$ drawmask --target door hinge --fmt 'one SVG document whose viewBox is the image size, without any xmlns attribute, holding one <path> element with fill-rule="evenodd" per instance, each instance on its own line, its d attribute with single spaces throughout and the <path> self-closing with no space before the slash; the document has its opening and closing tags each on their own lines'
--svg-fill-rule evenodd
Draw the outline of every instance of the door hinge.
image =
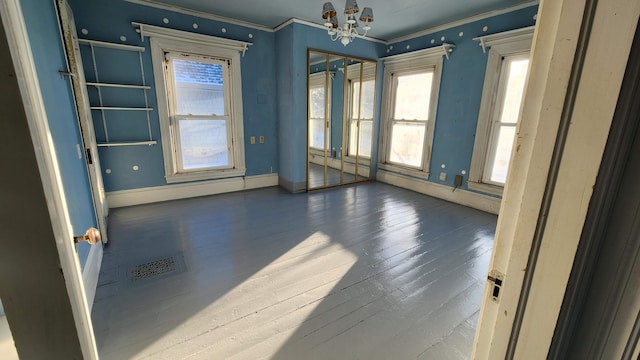
<svg viewBox="0 0 640 360">
<path fill-rule="evenodd" d="M 493 285 L 490 293 L 493 301 L 498 302 L 499 302 L 500 293 L 504 282 L 504 274 L 500 273 L 495 270 L 494 270 L 489 273 L 487 280 L 493 283 Z"/>
<path fill-rule="evenodd" d="M 90 148 L 86 148 L 86 156 L 88 164 L 91 165 L 93 164 L 93 162 L 91 150 Z"/>
</svg>

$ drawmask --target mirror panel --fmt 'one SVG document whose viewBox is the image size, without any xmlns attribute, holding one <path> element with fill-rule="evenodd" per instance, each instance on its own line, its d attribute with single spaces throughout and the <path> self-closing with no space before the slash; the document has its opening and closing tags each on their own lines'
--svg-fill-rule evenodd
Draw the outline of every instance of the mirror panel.
<svg viewBox="0 0 640 360">
<path fill-rule="evenodd" d="M 311 50 L 308 51 L 308 145 L 307 184 L 309 190 L 330 187 L 368 180 L 370 176 L 371 154 L 374 142 L 373 135 L 373 128 L 375 109 L 375 95 L 377 62 L 364 60 Z"/>
</svg>

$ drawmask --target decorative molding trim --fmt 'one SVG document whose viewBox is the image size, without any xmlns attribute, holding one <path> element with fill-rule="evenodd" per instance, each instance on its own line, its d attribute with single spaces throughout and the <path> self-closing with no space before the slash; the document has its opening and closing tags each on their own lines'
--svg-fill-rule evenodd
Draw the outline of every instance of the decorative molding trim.
<svg viewBox="0 0 640 360">
<path fill-rule="evenodd" d="M 273 28 L 253 23 L 235 19 L 216 15 L 210 13 L 189 9 L 174 5 L 170 5 L 151 0 L 126 0 L 124 1 L 144 6 L 165 10 L 201 18 L 216 21 L 225 22 L 231 24 L 259 30 L 267 32 L 274 32 Z"/>
<path fill-rule="evenodd" d="M 103 244 L 100 242 L 92 246 L 87 258 L 82 275 L 86 296 L 89 308 L 89 312 L 91 312 L 95 297 L 103 255 Z"/>
<path fill-rule="evenodd" d="M 154 37 L 184 42 L 194 43 L 237 51 L 244 53 L 253 43 L 236 40 L 198 33 L 151 25 L 136 22 L 132 22 L 131 25 L 139 31 L 142 41 L 144 41 L 144 37 Z"/>
<path fill-rule="evenodd" d="M 413 178 L 398 174 L 391 173 L 383 170 L 378 170 L 376 177 L 376 181 L 382 182 L 407 189 L 427 195 L 442 199 L 497 215 L 499 212 L 501 204 L 501 199 L 460 189 L 455 189 L 451 187 Z"/>
<path fill-rule="evenodd" d="M 443 43 L 443 44 L 428 48 L 420 50 L 413 51 L 400 54 L 383 57 L 378 60 L 383 60 L 386 66 L 410 61 L 414 61 L 417 59 L 424 59 L 424 58 L 441 56 L 449 58 L 449 53 L 452 52 L 455 45 L 447 43 Z"/>
<path fill-rule="evenodd" d="M 452 22 L 431 28 L 423 30 L 407 35 L 388 40 L 387 44 L 392 44 L 427 35 L 440 31 L 463 25 L 473 22 L 508 13 L 537 5 L 541 2 L 538 0 L 534 0 L 510 7 L 498 10 L 491 11 Z"/>
<path fill-rule="evenodd" d="M 486 49 L 496 45 L 500 45 L 517 44 L 517 47 L 525 47 L 530 50 L 535 28 L 535 26 L 521 28 L 492 34 L 474 38 L 472 40 L 479 41 L 484 53 L 486 53 Z"/>
<path fill-rule="evenodd" d="M 274 186 L 278 185 L 278 174 L 268 174 L 262 175 L 232 178 L 182 184 L 171 185 L 119 191 L 107 192 L 107 198 L 110 208 L 114 208 L 188 198 L 239 191 Z"/>
</svg>

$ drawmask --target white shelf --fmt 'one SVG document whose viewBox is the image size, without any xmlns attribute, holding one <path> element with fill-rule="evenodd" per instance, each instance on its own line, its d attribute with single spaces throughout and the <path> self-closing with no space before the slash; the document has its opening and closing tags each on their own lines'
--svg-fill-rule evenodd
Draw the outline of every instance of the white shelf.
<svg viewBox="0 0 640 360">
<path fill-rule="evenodd" d="M 108 87 L 119 88 L 140 89 L 144 89 L 148 90 L 151 89 L 151 86 L 137 85 L 127 85 L 123 84 L 107 83 L 102 83 L 88 82 L 86 83 L 88 86 L 101 87 Z"/>
<path fill-rule="evenodd" d="M 99 147 L 111 147 L 130 146 L 142 146 L 146 145 L 147 146 L 156 145 L 158 141 L 138 141 L 136 142 L 120 142 L 104 143 L 100 143 L 96 145 Z"/>
<path fill-rule="evenodd" d="M 86 39 L 78 39 L 79 44 L 84 44 L 99 47 L 109 48 L 113 49 L 122 50 L 133 51 L 144 52 L 146 47 L 130 45 L 115 43 L 106 42 Z"/>
<path fill-rule="evenodd" d="M 97 106 L 95 107 L 91 107 L 91 110 L 100 110 L 121 111 L 153 111 L 153 108 L 148 108 L 128 107 L 115 107 L 101 106 Z"/>
</svg>

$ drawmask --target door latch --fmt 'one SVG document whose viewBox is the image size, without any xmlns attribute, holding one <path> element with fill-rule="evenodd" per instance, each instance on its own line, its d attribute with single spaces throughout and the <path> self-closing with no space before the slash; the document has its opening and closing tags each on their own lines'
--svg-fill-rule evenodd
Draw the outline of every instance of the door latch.
<svg viewBox="0 0 640 360">
<path fill-rule="evenodd" d="M 493 286 L 491 290 L 491 296 L 493 301 L 498 302 L 499 302 L 499 298 L 504 279 L 504 274 L 502 274 L 494 270 L 489 273 L 488 277 L 488 281 L 492 282 Z"/>
</svg>

